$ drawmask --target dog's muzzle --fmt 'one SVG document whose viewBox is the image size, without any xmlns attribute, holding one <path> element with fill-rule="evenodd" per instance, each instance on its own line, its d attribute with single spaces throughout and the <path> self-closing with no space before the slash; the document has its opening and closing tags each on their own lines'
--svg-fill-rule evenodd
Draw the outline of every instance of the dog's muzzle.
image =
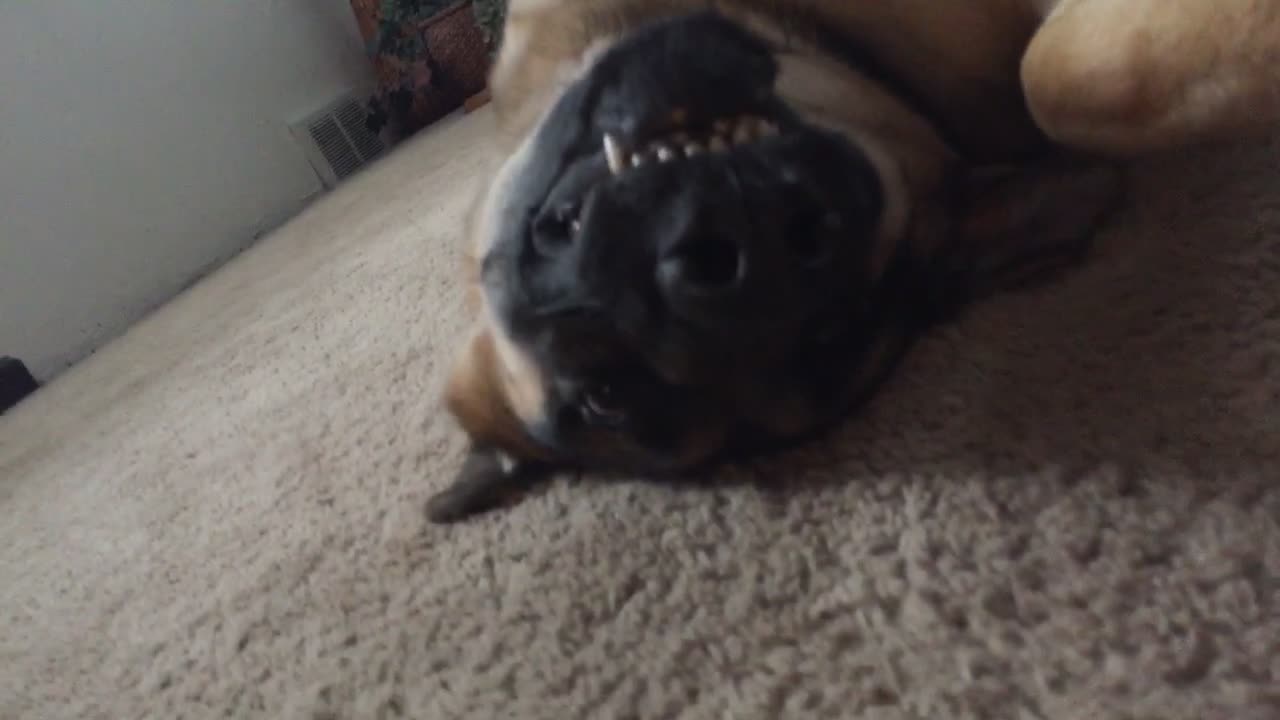
<svg viewBox="0 0 1280 720">
<path fill-rule="evenodd" d="M 585 188 L 562 187 L 566 200 L 549 204 L 534 222 L 534 246 L 544 263 L 561 266 L 593 298 L 609 298 L 635 290 L 638 277 L 652 283 L 653 300 L 681 321 L 708 331 L 767 330 L 778 322 L 795 322 L 842 284 L 855 282 L 865 247 L 856 241 L 874 224 L 878 203 L 876 176 L 860 157 L 848 157 L 833 165 L 833 157 L 850 154 L 828 138 L 799 131 L 783 132 L 769 119 L 747 116 L 735 141 L 732 128 L 703 140 L 683 129 L 649 141 L 642 152 L 631 151 L 621 167 L 608 157 L 615 149 L 602 150 L 608 177 L 602 176 L 599 158 L 581 180 Z"/>
<path fill-rule="evenodd" d="M 739 26 L 714 13 L 697 13 L 651 25 L 613 46 L 565 93 L 540 128 L 515 206 L 528 208 L 525 223 L 509 225 L 513 234 L 487 258 L 486 285 L 515 336 L 531 338 L 545 330 L 562 329 L 564 315 L 589 313 L 630 338 L 661 337 L 697 356 L 711 347 L 787 346 L 806 333 L 821 332 L 829 316 L 861 293 L 883 207 L 881 179 L 860 149 L 845 137 L 807 122 L 776 94 L 777 63 L 769 46 Z"/>
</svg>

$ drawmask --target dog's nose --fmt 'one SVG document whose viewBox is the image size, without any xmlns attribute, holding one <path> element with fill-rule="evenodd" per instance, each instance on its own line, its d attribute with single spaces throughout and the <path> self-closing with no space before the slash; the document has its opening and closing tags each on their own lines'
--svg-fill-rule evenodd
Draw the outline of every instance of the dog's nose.
<svg viewBox="0 0 1280 720">
<path fill-rule="evenodd" d="M 658 273 L 660 284 L 668 294 L 680 294 L 713 295 L 731 293 L 741 288 L 744 283 L 748 269 L 748 259 L 739 243 L 740 239 L 729 236 L 723 232 L 709 228 L 696 230 L 680 238 L 659 262 Z"/>
<path fill-rule="evenodd" d="M 670 309 L 689 319 L 723 319 L 725 314 L 782 301 L 782 297 L 795 295 L 798 285 L 820 283 L 838 242 L 841 219 L 836 211 L 827 209 L 810 194 L 780 178 L 769 183 L 733 189 L 724 184 L 686 188 L 673 208 L 674 222 L 666 226 L 671 232 L 660 244 L 657 269 L 658 286 Z"/>
</svg>

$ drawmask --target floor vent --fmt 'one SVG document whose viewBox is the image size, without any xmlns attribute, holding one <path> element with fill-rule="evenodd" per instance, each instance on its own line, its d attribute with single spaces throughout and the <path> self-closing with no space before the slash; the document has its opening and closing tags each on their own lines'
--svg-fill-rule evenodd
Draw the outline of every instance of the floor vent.
<svg viewBox="0 0 1280 720">
<path fill-rule="evenodd" d="M 348 94 L 289 126 L 293 135 L 303 146 L 309 161 L 327 188 L 333 188 L 382 155 L 388 149 L 383 139 L 366 127 L 367 111 L 353 94 Z"/>
</svg>

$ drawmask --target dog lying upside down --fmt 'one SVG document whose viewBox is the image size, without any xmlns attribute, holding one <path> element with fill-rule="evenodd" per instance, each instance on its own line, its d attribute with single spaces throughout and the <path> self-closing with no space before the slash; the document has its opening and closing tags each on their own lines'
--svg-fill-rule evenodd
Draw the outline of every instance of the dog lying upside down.
<svg viewBox="0 0 1280 720">
<path fill-rule="evenodd" d="M 446 406 L 471 440 L 470 456 L 451 486 L 432 499 L 428 513 L 437 521 L 458 520 L 496 504 L 542 469 L 577 468 L 647 473 L 688 473 L 724 460 L 799 442 L 837 423 L 869 396 L 928 325 L 995 291 L 1078 259 L 1123 190 L 1117 164 L 1131 156 L 1261 131 L 1280 119 L 1280 0 L 724 0 L 513 0 L 489 87 L 507 158 L 477 200 L 470 222 L 469 268 L 479 317 L 446 386 Z"/>
</svg>

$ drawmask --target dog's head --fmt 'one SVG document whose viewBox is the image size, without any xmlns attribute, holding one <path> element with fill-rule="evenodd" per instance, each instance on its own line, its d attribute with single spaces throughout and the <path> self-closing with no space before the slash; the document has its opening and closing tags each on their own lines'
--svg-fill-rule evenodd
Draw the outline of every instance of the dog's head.
<svg viewBox="0 0 1280 720">
<path fill-rule="evenodd" d="M 684 470 L 717 458 L 796 439 L 821 429 L 882 378 L 904 348 L 928 291 L 913 263 L 939 219 L 923 195 L 940 191 L 949 161 L 947 148 L 930 126 L 875 83 L 815 53 L 790 52 L 748 22 L 705 12 L 650 23 L 586 53 L 499 172 L 481 202 L 475 232 L 483 317 L 448 385 L 448 407 L 477 445 L 516 459 L 563 465 L 656 473 Z"/>
</svg>

